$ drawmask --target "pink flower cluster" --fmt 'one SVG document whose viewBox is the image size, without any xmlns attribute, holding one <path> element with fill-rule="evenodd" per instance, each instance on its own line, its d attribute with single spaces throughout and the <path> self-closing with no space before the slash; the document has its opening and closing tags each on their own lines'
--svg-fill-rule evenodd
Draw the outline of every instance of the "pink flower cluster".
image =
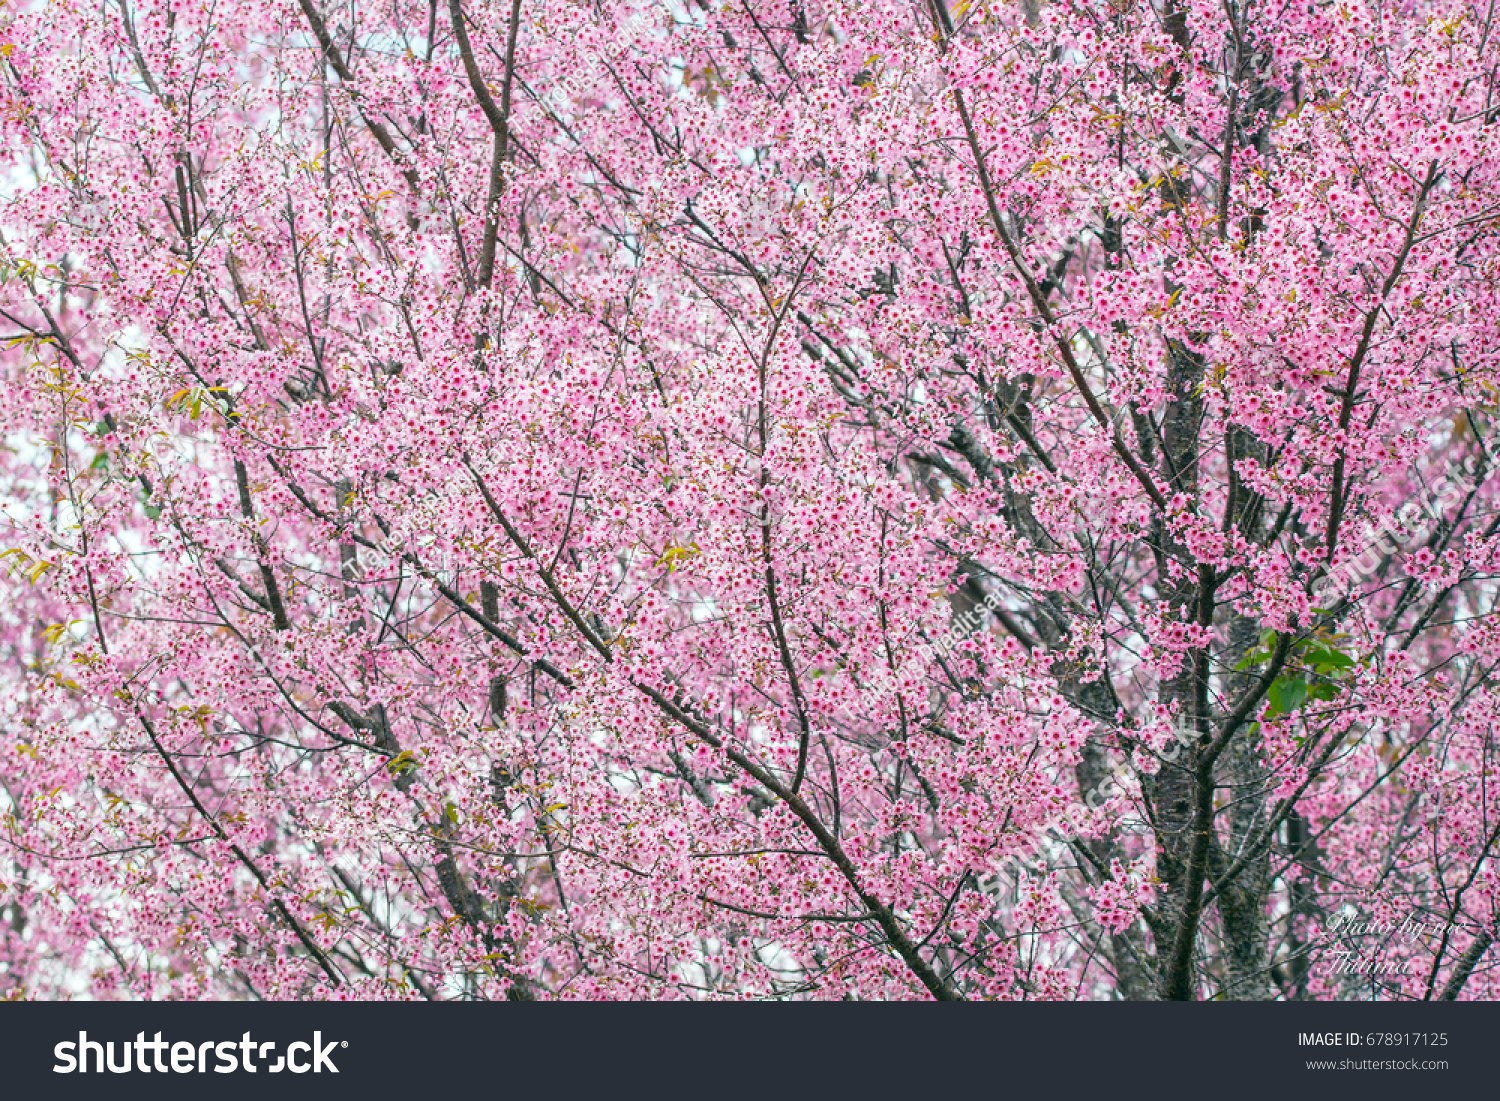
<svg viewBox="0 0 1500 1101">
<path fill-rule="evenodd" d="M 0 10 L 0 993 L 13 998 L 1299 998 L 1356 996 L 1346 977 L 1310 972 L 1303 949 L 1320 913 L 1432 911 L 1453 937 L 1397 946 L 1391 996 L 1493 997 L 1495 917 L 1498 505 L 1490 471 L 1500 382 L 1500 34 L 1475 0 L 1258 6 L 1234 0 L 620 2 L 224 0 L 17 0 Z M 1070 827 L 1012 890 L 987 890 L 985 875 L 1061 819 Z M 1141 715 L 1176 716 L 1194 736 L 1173 741 Z"/>
</svg>

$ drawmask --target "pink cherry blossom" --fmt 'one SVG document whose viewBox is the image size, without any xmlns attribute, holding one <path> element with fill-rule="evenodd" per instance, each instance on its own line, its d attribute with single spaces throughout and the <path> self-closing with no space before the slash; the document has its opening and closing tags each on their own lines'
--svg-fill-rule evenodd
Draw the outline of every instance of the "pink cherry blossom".
<svg viewBox="0 0 1500 1101">
<path fill-rule="evenodd" d="M 510 2 L 19 0 L 0 8 L 0 687 L 0 992 L 11 998 L 734 999 L 1370 998 L 1370 980 L 1320 966 L 1334 920 L 1373 922 L 1354 945 L 1383 969 L 1379 997 L 1496 998 L 1496 763 L 1500 499 L 1492 477 L 1500 380 L 1500 29 L 1476 0 L 1259 6 L 1240 0 L 826 0 Z"/>
</svg>

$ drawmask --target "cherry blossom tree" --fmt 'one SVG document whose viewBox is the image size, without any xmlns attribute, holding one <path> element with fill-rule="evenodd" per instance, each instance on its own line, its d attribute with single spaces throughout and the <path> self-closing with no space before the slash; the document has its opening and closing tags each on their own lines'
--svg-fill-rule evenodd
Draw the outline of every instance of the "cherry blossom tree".
<svg viewBox="0 0 1500 1101">
<path fill-rule="evenodd" d="M 1494 997 L 1500 797 L 1495 793 L 1500 515 L 1492 479 L 1500 376 L 1500 38 L 1493 0 L 487 0 L 7 0 L 0 8 L 0 424 L 0 660 L 0 991 L 15 998 L 1190 998 Z"/>
</svg>

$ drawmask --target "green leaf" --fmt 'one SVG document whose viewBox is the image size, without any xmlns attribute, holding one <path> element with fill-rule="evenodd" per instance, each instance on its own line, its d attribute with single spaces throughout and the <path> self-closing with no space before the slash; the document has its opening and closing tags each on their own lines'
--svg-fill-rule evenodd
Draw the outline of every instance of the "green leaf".
<svg viewBox="0 0 1500 1101">
<path fill-rule="evenodd" d="M 1274 680 L 1267 694 L 1272 707 L 1267 717 L 1275 717 L 1281 714 L 1289 713 L 1303 706 L 1307 698 L 1307 684 L 1305 678 L 1300 676 L 1283 676 Z"/>
<path fill-rule="evenodd" d="M 1267 660 L 1272 656 L 1271 652 L 1261 650 L 1248 653 L 1233 667 L 1237 671 L 1244 671 Z"/>
</svg>

